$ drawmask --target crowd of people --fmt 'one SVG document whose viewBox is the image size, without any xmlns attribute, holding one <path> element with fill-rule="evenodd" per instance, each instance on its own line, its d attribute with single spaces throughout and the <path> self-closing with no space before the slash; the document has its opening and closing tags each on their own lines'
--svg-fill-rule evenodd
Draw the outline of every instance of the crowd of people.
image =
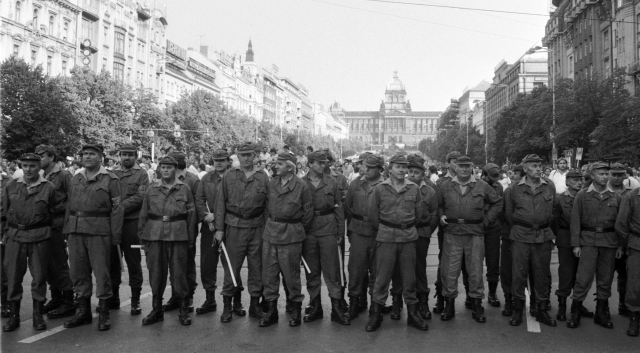
<svg viewBox="0 0 640 353">
<path fill-rule="evenodd" d="M 152 310 L 142 320 L 143 326 L 163 321 L 166 312 L 177 310 L 180 324 L 191 325 L 190 313 L 207 314 L 217 310 L 216 292 L 220 284 L 223 307 L 220 319 L 224 324 L 247 314 L 240 296 L 246 285 L 250 298 L 248 313 L 263 328 L 279 322 L 278 301 L 282 281 L 290 327 L 324 318 L 320 292 L 324 278 L 330 300 L 330 320 L 346 326 L 368 310 L 367 332 L 379 329 L 384 312 L 399 321 L 406 303 L 407 325 L 428 331 L 430 284 L 427 275 L 427 256 L 432 236 L 437 236 L 439 253 L 433 310 L 444 321 L 453 319 L 461 272 L 466 295 L 464 304 L 476 322 L 485 323 L 485 265 L 488 305 L 502 307 L 496 288 L 502 286 L 504 304 L 502 314 L 513 327 L 522 324 L 528 287 L 531 314 L 541 323 L 552 327 L 565 320 L 569 328 L 578 328 L 585 316 L 604 328 L 613 328 L 608 301 L 616 272 L 619 301 L 618 314 L 630 317 L 627 335 L 638 336 L 640 315 L 640 184 L 635 170 L 619 163 L 592 162 L 575 171 L 561 157 L 553 169 L 544 167 L 543 159 L 531 153 L 516 165 L 474 167 L 470 158 L 454 151 L 448 154 L 441 170 L 419 154 L 384 156 L 366 152 L 351 160 L 336 160 L 330 150 L 308 147 L 297 155 L 286 146 L 280 151 L 244 143 L 231 150 L 217 149 L 207 157 L 175 151 L 153 160 L 131 144 L 121 145 L 116 156 L 107 157 L 100 144 L 83 145 L 79 162 L 59 160 L 54 146 L 40 145 L 19 158 L 19 167 L 3 164 L 2 183 L 2 295 L 0 316 L 7 319 L 3 332 L 19 328 L 23 278 L 28 267 L 32 277 L 33 327 L 46 330 L 45 314 L 50 319 L 70 317 L 63 325 L 68 329 L 93 322 L 90 305 L 95 277 L 99 331 L 111 329 L 109 311 L 120 308 L 121 272 L 126 261 L 131 295 L 130 315 L 141 315 L 140 298 L 143 279 L 141 251 L 144 251 L 152 297 Z M 558 304 L 555 320 L 550 314 L 552 248 L 558 248 Z M 197 284 L 195 241 L 200 238 L 200 279 L 207 299 L 196 309 L 193 300 Z M 595 313 L 582 306 L 595 278 L 597 303 Z M 308 301 L 303 314 L 301 267 L 305 273 Z M 169 276 L 172 297 L 162 301 Z M 246 259 L 249 271 L 243 281 L 240 270 Z M 219 282 L 216 268 L 221 262 L 225 275 Z M 350 256 L 345 263 L 346 242 Z"/>
</svg>

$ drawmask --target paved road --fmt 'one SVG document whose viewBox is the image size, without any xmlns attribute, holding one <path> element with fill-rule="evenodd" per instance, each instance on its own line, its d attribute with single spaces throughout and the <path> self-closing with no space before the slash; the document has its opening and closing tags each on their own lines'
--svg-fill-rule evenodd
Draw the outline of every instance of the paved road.
<svg viewBox="0 0 640 353">
<path fill-rule="evenodd" d="M 331 322 L 329 317 L 330 303 L 325 286 L 322 291 L 325 314 L 324 320 L 295 327 L 288 327 L 288 315 L 284 313 L 284 290 L 279 301 L 280 323 L 268 328 L 259 328 L 256 319 L 236 316 L 230 324 L 222 324 L 219 319 L 221 311 L 221 299 L 217 293 L 219 312 L 202 315 L 192 315 L 193 324 L 188 327 L 180 326 L 176 312 L 165 313 L 165 322 L 142 327 L 141 320 L 151 309 L 150 289 L 146 280 L 143 289 L 142 316 L 129 315 L 128 301 L 123 303 L 122 310 L 111 312 L 112 330 L 104 332 L 97 331 L 97 319 L 90 325 L 68 330 L 61 327 L 64 319 L 47 320 L 48 331 L 34 331 L 31 325 L 31 297 L 28 291 L 30 278 L 25 278 L 24 287 L 26 291 L 22 311 L 22 325 L 17 331 L 0 334 L 2 352 L 123 352 L 200 352 L 205 351 L 222 352 L 251 351 L 332 352 L 361 351 L 414 352 L 427 350 L 437 352 L 616 352 L 640 352 L 640 339 L 626 336 L 627 319 L 617 315 L 617 292 L 611 301 L 614 329 L 608 330 L 597 326 L 588 318 L 578 330 L 567 329 L 564 323 L 554 328 L 539 325 L 533 320 L 518 327 L 509 327 L 507 318 L 501 316 L 500 309 L 485 305 L 488 323 L 479 324 L 472 320 L 470 311 L 463 308 L 463 295 L 457 299 L 456 318 L 449 322 L 443 322 L 436 316 L 429 324 L 429 331 L 423 332 L 406 326 L 406 311 L 401 321 L 392 321 L 387 314 L 381 328 L 375 333 L 365 332 L 366 316 L 360 316 L 349 326 L 342 326 Z M 434 280 L 436 273 L 436 244 L 431 244 L 432 253 L 428 260 L 428 278 Z M 200 286 L 194 302 L 199 306 L 205 299 Z M 552 271 L 554 275 L 554 289 L 557 285 L 557 263 L 554 256 Z M 129 299 L 130 293 L 127 286 L 121 289 L 121 300 Z M 589 301 L 584 304 L 591 309 L 595 309 L 595 302 Z M 248 295 L 244 292 L 245 306 L 248 306 Z M 552 316 L 558 305 L 554 298 Z M 218 279 L 222 279 L 222 269 L 218 268 Z M 122 283 L 128 283 L 125 272 Z M 246 267 L 241 276 L 246 280 Z M 165 300 L 171 295 L 168 287 Z M 94 297 L 92 307 L 98 303 Z"/>
</svg>

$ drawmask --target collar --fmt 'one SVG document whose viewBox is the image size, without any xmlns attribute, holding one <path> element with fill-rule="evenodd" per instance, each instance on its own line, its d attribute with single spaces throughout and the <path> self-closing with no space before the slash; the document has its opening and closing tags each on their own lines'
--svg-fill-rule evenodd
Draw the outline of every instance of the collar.
<svg viewBox="0 0 640 353">
<path fill-rule="evenodd" d="M 405 177 L 403 180 L 402 188 L 403 186 L 403 188 L 409 185 L 416 185 L 416 184 L 410 181 Z M 387 179 L 381 182 L 381 184 L 389 185 L 393 187 L 393 185 L 390 178 Z"/>
<path fill-rule="evenodd" d="M 176 179 L 180 178 L 178 177 L 186 178 L 187 169 L 183 169 L 182 171 L 177 171 L 176 174 Z"/>
<path fill-rule="evenodd" d="M 43 183 L 48 181 L 40 174 L 38 174 L 39 178 L 38 179 L 35 183 L 31 185 L 27 184 L 26 180 L 24 179 L 24 175 L 19 177 L 17 180 L 17 182 L 25 184 L 28 190 L 29 189 L 33 188 Z"/>
<path fill-rule="evenodd" d="M 591 183 L 588 188 L 586 192 L 588 193 L 591 192 L 597 192 L 597 190 L 595 188 L 593 183 Z M 613 189 L 610 186 L 608 182 L 605 189 L 602 193 L 609 192 L 614 193 Z"/>
<path fill-rule="evenodd" d="M 109 174 L 108 170 L 102 165 L 101 165 L 99 170 L 94 177 L 94 180 L 98 175 L 103 174 Z M 86 172 L 86 168 L 82 168 L 79 172 L 81 174 L 85 177 L 85 179 L 89 180 L 87 177 Z"/>
<path fill-rule="evenodd" d="M 623 185 L 623 189 L 629 190 L 633 189 L 630 182 L 629 185 L 625 185 L 623 179 L 622 187 Z M 610 183 L 612 182 L 608 181 L 607 186 L 607 188 L 611 188 L 613 191 L 613 188 Z M 625 180 L 627 180 L 626 178 Z"/>
<path fill-rule="evenodd" d="M 48 179 L 48 177 L 56 173 L 59 173 L 61 170 L 60 166 L 56 163 L 49 174 L 43 175 L 46 178 L 44 179 Z"/>
<path fill-rule="evenodd" d="M 567 196 L 573 198 L 575 197 L 571 195 L 568 189 L 562 194 L 565 196 Z"/>
<path fill-rule="evenodd" d="M 174 183 L 170 185 L 166 185 L 164 184 L 162 179 L 157 180 L 154 185 L 155 187 L 160 188 L 165 187 L 169 189 L 170 189 L 176 186 L 177 185 L 183 185 L 185 184 L 176 177 L 174 180 Z"/>
<path fill-rule="evenodd" d="M 129 171 L 127 170 L 123 169 L 121 164 L 118 165 L 111 170 L 113 171 Z M 138 170 L 142 168 L 137 164 L 139 163 L 134 163 L 134 166 L 128 170 Z"/>
<path fill-rule="evenodd" d="M 463 183 L 458 180 L 457 175 L 452 178 L 452 182 L 454 182 L 458 184 L 463 186 L 468 184 L 471 183 L 476 183 L 477 181 L 473 174 L 472 175 L 471 173 L 470 178 L 467 182 Z"/>
<path fill-rule="evenodd" d="M 447 170 L 447 174 L 443 177 L 445 178 L 447 177 L 451 178 L 455 178 L 453 177 L 455 176 L 450 173 L 450 170 Z"/>
<path fill-rule="evenodd" d="M 522 178 L 518 184 L 519 185 L 521 185 L 526 184 L 527 176 L 526 176 Z M 540 179 L 541 181 L 541 185 L 543 184 L 547 184 L 547 180 L 546 182 L 545 178 L 541 177 Z"/>
<path fill-rule="evenodd" d="M 377 181 L 375 181 L 374 185 L 380 183 L 384 182 L 385 180 L 383 176 L 382 177 L 382 173 Z M 357 178 L 358 179 L 363 182 L 367 182 L 365 175 L 363 175 Z"/>
</svg>

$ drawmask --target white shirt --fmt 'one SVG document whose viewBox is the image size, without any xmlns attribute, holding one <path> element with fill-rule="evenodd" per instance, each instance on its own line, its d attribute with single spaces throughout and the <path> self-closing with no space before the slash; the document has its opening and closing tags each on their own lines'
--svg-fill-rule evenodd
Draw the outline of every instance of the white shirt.
<svg viewBox="0 0 640 353">
<path fill-rule="evenodd" d="M 240 165 L 239 159 L 238 158 L 236 154 L 234 154 L 230 156 L 230 158 L 232 161 L 232 168 L 239 167 Z"/>
<path fill-rule="evenodd" d="M 506 190 L 511 182 L 510 178 L 506 176 L 503 179 L 499 180 L 499 182 L 502 186 L 504 191 L 505 190 Z"/>
<path fill-rule="evenodd" d="M 566 185 L 566 175 L 568 172 L 568 170 L 563 173 L 558 170 L 554 170 L 550 173 L 549 180 L 550 178 L 553 182 L 556 188 L 556 192 L 557 194 L 561 194 L 565 192 L 567 188 Z"/>
<path fill-rule="evenodd" d="M 436 173 L 432 173 L 430 177 L 430 180 L 435 184 L 439 178 L 439 177 Z"/>
<path fill-rule="evenodd" d="M 12 178 L 14 179 L 18 179 L 24 176 L 24 171 L 20 168 L 19 168 L 13 173 Z"/>
</svg>

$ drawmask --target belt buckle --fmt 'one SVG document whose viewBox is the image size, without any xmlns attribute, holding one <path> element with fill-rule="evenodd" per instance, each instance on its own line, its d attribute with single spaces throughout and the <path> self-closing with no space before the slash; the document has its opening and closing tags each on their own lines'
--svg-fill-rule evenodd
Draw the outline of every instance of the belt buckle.
<svg viewBox="0 0 640 353">
<path fill-rule="evenodd" d="M 400 228 L 402 230 L 407 229 L 408 225 L 404 224 L 402 224 Z"/>
<path fill-rule="evenodd" d="M 162 219 L 163 222 L 170 222 L 170 217 L 168 216 L 163 216 Z"/>
<path fill-rule="evenodd" d="M 26 226 L 22 224 L 18 224 L 17 227 L 18 225 L 18 230 L 22 230 L 22 231 L 26 230 Z"/>
<path fill-rule="evenodd" d="M 76 214 L 77 217 L 82 217 L 84 216 L 84 212 L 80 211 L 77 211 Z"/>
<path fill-rule="evenodd" d="M 595 227 L 597 233 L 603 233 L 603 227 Z"/>
<path fill-rule="evenodd" d="M 533 231 L 534 230 L 538 230 L 540 229 L 539 225 L 535 224 L 532 226 Z"/>
<path fill-rule="evenodd" d="M 459 219 L 457 220 L 458 224 L 465 224 L 465 220 L 463 219 Z"/>
</svg>

